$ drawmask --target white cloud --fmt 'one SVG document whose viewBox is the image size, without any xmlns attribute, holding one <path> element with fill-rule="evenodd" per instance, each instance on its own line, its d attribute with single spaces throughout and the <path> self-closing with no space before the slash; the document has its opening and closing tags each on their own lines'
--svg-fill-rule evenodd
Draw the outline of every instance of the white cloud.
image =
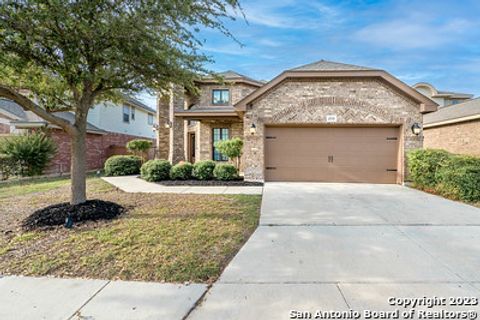
<svg viewBox="0 0 480 320">
<path fill-rule="evenodd" d="M 248 22 L 254 24 L 275 28 L 298 29 L 316 29 L 322 27 L 331 27 L 340 22 L 339 15 L 339 9 L 337 8 L 320 3 L 291 0 L 283 0 L 271 1 L 265 0 L 263 1 L 257 1 L 249 3 L 248 2 L 243 5 L 245 15 Z"/>
<path fill-rule="evenodd" d="M 279 41 L 271 40 L 273 39 L 263 38 L 265 39 L 260 39 L 256 40 L 256 42 L 257 44 L 269 47 L 278 47 L 282 46 L 283 42 Z"/>
<path fill-rule="evenodd" d="M 224 54 L 231 55 L 243 56 L 249 54 L 253 54 L 254 52 L 251 48 L 247 47 L 243 47 L 237 44 L 232 45 L 228 45 L 222 44 L 216 47 L 210 46 L 205 46 L 204 45 L 203 50 L 207 52 Z"/>
<path fill-rule="evenodd" d="M 436 48 L 449 43 L 456 41 L 458 37 L 462 35 L 475 25 L 467 20 L 457 19 L 446 21 L 442 23 L 433 23 L 418 16 L 372 24 L 354 33 L 354 38 L 359 41 L 382 47 L 386 47 L 398 49 Z"/>
</svg>

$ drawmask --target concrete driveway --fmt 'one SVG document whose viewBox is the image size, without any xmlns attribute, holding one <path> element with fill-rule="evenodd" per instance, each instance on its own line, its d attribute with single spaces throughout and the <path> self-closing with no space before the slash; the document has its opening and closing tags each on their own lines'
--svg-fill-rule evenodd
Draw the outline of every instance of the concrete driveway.
<svg viewBox="0 0 480 320">
<path fill-rule="evenodd" d="M 400 302 L 406 299 L 423 298 L 421 305 L 414 308 L 415 319 L 419 318 L 421 312 L 438 312 L 437 319 L 447 318 L 442 312 L 480 312 L 479 304 L 455 306 L 449 304 L 449 297 L 480 297 L 480 209 L 396 185 L 289 183 L 267 183 L 264 188 L 260 226 L 225 270 L 218 282 L 214 285 L 188 319 L 308 319 L 294 316 L 299 312 L 314 313 L 318 310 L 358 312 L 366 319 L 368 310 L 398 312 L 403 320 L 402 312 L 411 312 L 412 308 L 389 304 L 388 298 L 398 298 Z M 440 297 L 440 306 L 429 308 L 423 305 L 430 300 L 424 298 Z"/>
</svg>

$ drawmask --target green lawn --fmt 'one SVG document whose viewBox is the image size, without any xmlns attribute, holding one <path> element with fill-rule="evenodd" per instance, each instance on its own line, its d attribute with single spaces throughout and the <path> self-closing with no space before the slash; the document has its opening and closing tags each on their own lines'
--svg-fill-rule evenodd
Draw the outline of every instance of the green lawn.
<svg viewBox="0 0 480 320">
<path fill-rule="evenodd" d="M 23 232 L 20 227 L 21 220 L 35 209 L 61 201 L 68 201 L 69 179 L 45 179 L 4 185 L 0 187 L 0 274 L 49 275 L 71 277 L 179 282 L 187 281 L 210 282 L 215 280 L 229 261 L 257 227 L 261 196 L 239 195 L 138 194 L 128 194 L 117 190 L 99 178 L 91 177 L 87 180 L 89 199 L 95 198 L 116 202 L 129 209 L 126 215 L 113 221 L 93 222 L 76 226 L 72 231 L 60 227 L 46 231 Z"/>
<path fill-rule="evenodd" d="M 0 183 L 0 198 L 3 198 L 30 194 L 32 193 L 46 191 L 57 188 L 61 186 L 69 185 L 69 180 L 64 178 L 41 178 L 33 180 L 36 182 L 21 180 L 16 180 L 18 181 Z"/>
</svg>

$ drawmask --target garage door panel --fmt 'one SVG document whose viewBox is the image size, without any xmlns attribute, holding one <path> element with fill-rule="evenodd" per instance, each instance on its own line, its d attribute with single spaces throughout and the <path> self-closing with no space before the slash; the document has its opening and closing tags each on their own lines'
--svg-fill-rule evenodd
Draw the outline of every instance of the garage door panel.
<svg viewBox="0 0 480 320">
<path fill-rule="evenodd" d="M 396 183 L 397 177 L 397 163 L 399 132 L 398 128 L 335 127 L 329 128 L 267 127 L 265 145 L 265 176 L 267 181 L 309 181 L 344 182 Z"/>
<path fill-rule="evenodd" d="M 357 170 L 367 169 L 373 168 L 380 171 L 379 167 L 383 167 L 385 169 L 397 169 L 397 163 L 393 162 L 390 158 L 384 157 L 380 157 L 372 159 L 365 159 L 359 160 L 354 157 L 335 157 L 333 160 L 333 170 L 340 169 L 344 167 L 352 167 L 357 168 Z M 357 162 L 362 161 L 362 164 Z"/>
<path fill-rule="evenodd" d="M 285 167 L 285 168 L 290 167 L 303 167 L 308 168 L 306 167 L 321 168 L 328 168 L 330 165 L 327 157 L 315 158 L 308 157 L 304 156 L 304 157 L 295 156 L 290 159 L 282 158 L 269 160 L 266 164 L 266 166 Z"/>
<path fill-rule="evenodd" d="M 392 183 L 396 178 L 396 172 L 378 172 L 378 170 L 365 170 L 359 171 L 354 168 L 342 168 L 342 170 L 338 170 L 334 171 L 334 177 L 333 177 L 335 181 L 348 182 L 355 182 L 362 183 L 360 182 L 370 181 L 372 176 L 375 176 L 375 183 Z"/>
<path fill-rule="evenodd" d="M 329 182 L 334 179 L 333 172 L 330 170 L 323 170 L 316 167 L 299 167 L 290 166 L 286 167 L 275 167 L 275 169 L 266 169 L 265 173 L 267 181 L 296 181 Z"/>
</svg>

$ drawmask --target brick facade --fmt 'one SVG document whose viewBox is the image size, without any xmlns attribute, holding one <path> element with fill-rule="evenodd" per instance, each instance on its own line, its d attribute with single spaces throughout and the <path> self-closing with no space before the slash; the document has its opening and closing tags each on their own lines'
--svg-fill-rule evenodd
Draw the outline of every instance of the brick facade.
<svg viewBox="0 0 480 320">
<path fill-rule="evenodd" d="M 230 106 L 236 103 L 246 96 L 255 91 L 258 87 L 242 83 L 234 83 L 236 84 L 225 85 L 205 84 L 199 86 L 200 91 L 200 95 L 191 101 L 201 106 L 214 106 L 212 103 L 212 89 L 224 89 L 228 88 L 230 91 Z"/>
<path fill-rule="evenodd" d="M 1 123 L 0 124 L 0 134 L 9 134 L 10 132 L 10 126 L 9 124 Z"/>
<path fill-rule="evenodd" d="M 173 163 L 177 163 L 186 159 L 186 142 L 187 122 L 181 118 L 174 116 L 174 112 L 180 110 L 184 110 L 186 106 L 186 98 L 183 91 L 180 87 L 175 87 L 170 90 L 160 94 L 157 103 L 157 118 L 159 125 L 157 139 L 158 157 L 161 159 L 167 159 Z M 169 128 L 166 125 L 168 124 Z"/>
<path fill-rule="evenodd" d="M 264 131 L 266 125 L 311 125 L 320 126 L 333 125 L 326 120 L 328 114 L 337 116 L 335 125 L 396 126 L 401 130 L 400 138 L 399 171 L 397 181 L 402 182 L 406 171 L 404 158 L 407 151 L 416 148 L 421 148 L 423 144 L 423 135 L 415 136 L 410 127 L 415 123 L 422 123 L 422 114 L 420 108 L 420 103 L 394 85 L 380 78 L 368 77 L 320 78 L 289 78 L 268 90 L 265 94 L 252 101 L 245 112 L 239 112 L 239 119 L 216 117 L 192 118 L 195 122 L 189 125 L 179 117 L 168 134 L 170 139 L 169 150 L 170 158 L 175 163 L 183 159 L 174 155 L 187 156 L 187 133 L 195 133 L 195 160 L 203 160 L 212 159 L 212 128 L 230 128 L 230 137 L 238 136 L 245 140 L 241 169 L 247 181 L 264 181 Z M 229 87 L 232 106 L 257 89 L 257 87 L 241 83 L 227 86 L 223 85 L 205 84 L 200 87 L 200 95 L 194 99 L 187 96 L 188 102 L 203 106 L 211 106 L 212 89 Z M 170 99 L 171 103 L 159 103 L 160 112 L 165 113 L 167 107 L 172 117 L 173 108 L 186 108 L 185 100 L 176 102 Z M 249 134 L 252 124 L 256 125 L 256 134 Z"/>
<path fill-rule="evenodd" d="M 196 134 L 197 140 L 196 149 L 196 153 L 195 158 L 198 160 L 211 160 L 213 156 L 213 138 L 212 134 L 214 128 L 229 128 L 229 138 L 239 137 L 239 138 L 243 139 L 243 122 L 239 119 L 238 121 L 228 120 L 204 120 L 198 123 Z"/>
<path fill-rule="evenodd" d="M 110 156 L 116 154 L 126 154 L 125 145 L 130 141 L 136 139 L 146 139 L 146 138 L 110 132 L 104 135 L 87 133 L 87 170 L 94 170 L 103 168 L 105 160 Z M 56 129 L 49 130 L 49 134 L 57 146 L 57 151 L 54 157 L 45 171 L 45 173 L 66 173 L 70 171 L 70 158 L 71 152 L 70 148 L 71 144 L 69 135 L 62 130 Z"/>
<path fill-rule="evenodd" d="M 259 181 L 264 180 L 264 126 L 271 124 L 304 124 L 327 125 L 326 115 L 337 115 L 337 124 L 360 124 L 365 125 L 392 124 L 402 126 L 403 130 L 403 151 L 422 147 L 422 136 L 414 136 L 410 129 L 411 125 L 416 122 L 422 123 L 422 117 L 418 104 L 398 92 L 383 82 L 369 79 L 357 80 L 322 79 L 318 80 L 303 81 L 297 80 L 286 81 L 255 101 L 246 113 L 244 118 L 245 142 L 244 151 L 245 179 Z M 253 122 L 256 126 L 258 132 L 254 135 L 249 135 L 249 128 Z"/>
<path fill-rule="evenodd" d="M 480 156 L 480 120 L 475 120 L 473 121 L 463 122 L 434 127 L 426 128 L 424 130 L 424 147 L 426 148 L 443 149 L 453 153 Z"/>
</svg>

